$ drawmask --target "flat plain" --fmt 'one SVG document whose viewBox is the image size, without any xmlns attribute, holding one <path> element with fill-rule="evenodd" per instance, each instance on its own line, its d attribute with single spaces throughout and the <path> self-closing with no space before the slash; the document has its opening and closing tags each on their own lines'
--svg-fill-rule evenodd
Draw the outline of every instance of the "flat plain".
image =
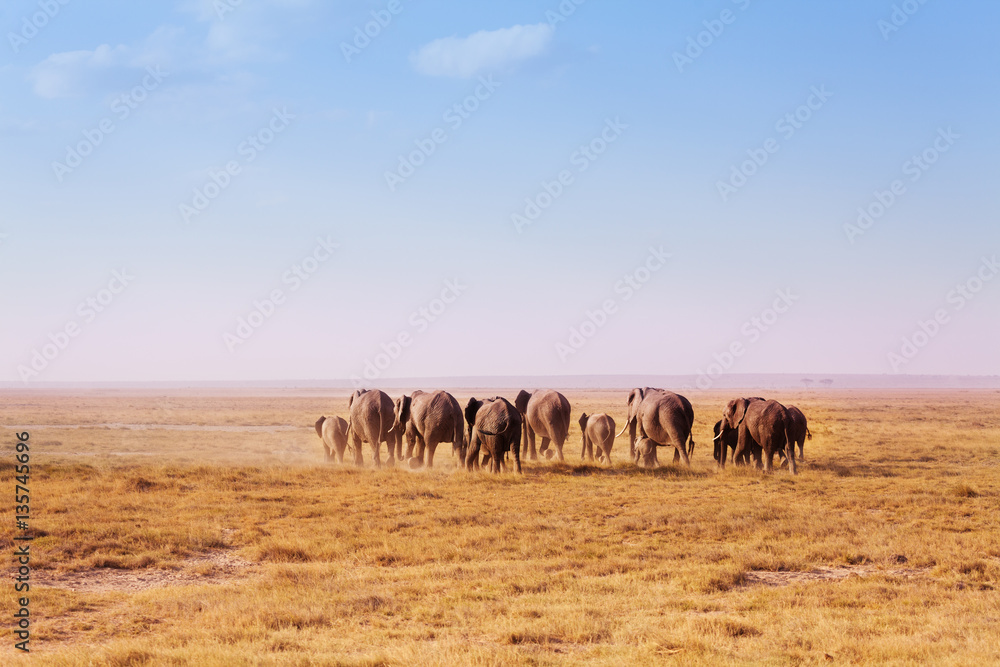
<svg viewBox="0 0 1000 667">
<path fill-rule="evenodd" d="M 3 484 L 10 487 L 0 541 L 4 553 L 13 554 L 14 432 L 29 431 L 31 447 L 31 658 L 15 652 L 13 632 L 5 631 L 0 660 L 5 664 L 196 665 L 390 665 L 929 664 L 980 665 L 1000 662 L 1000 391 L 855 391 L 828 389 L 820 391 L 752 391 L 804 409 L 812 431 L 799 476 L 714 465 L 710 432 L 726 401 L 742 392 L 688 392 L 696 413 L 692 469 L 669 466 L 644 471 L 627 462 L 627 438 L 616 440 L 611 467 L 580 461 L 579 412 L 606 412 L 623 425 L 626 391 L 565 391 L 574 408 L 565 462 L 528 461 L 523 475 L 459 471 L 449 445 L 440 446 L 433 470 L 374 469 L 366 446 L 364 469 L 325 463 L 312 423 L 322 414 L 347 416 L 346 394 L 316 391 L 0 391 Z M 18 595 L 9 579 L 1 591 L 5 609 L 14 610 Z M 495 390 L 453 392 L 463 405 L 469 396 L 516 395 Z"/>
</svg>

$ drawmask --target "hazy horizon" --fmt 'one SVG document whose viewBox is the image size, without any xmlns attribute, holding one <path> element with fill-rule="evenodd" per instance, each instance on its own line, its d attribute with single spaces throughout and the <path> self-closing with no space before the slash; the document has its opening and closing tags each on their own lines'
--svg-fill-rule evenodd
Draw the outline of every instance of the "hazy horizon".
<svg viewBox="0 0 1000 667">
<path fill-rule="evenodd" d="M 1000 6 L 982 0 L 948 4 L 850 0 L 838 4 L 725 0 L 690 6 L 560 1 L 462 4 L 407 0 L 324 3 L 313 0 L 184 0 L 128 6 L 106 1 L 61 4 L 41 21 L 37 0 L 15 0 L 0 10 L 5 46 L 0 49 L 0 197 L 0 274 L 3 278 L 0 383 L 28 387 L 54 382 L 280 382 L 290 378 L 355 378 L 367 385 L 410 378 L 473 376 L 706 376 L 715 387 L 746 374 L 942 376 L 1000 375 L 997 202 L 1000 53 L 994 46 Z"/>
</svg>

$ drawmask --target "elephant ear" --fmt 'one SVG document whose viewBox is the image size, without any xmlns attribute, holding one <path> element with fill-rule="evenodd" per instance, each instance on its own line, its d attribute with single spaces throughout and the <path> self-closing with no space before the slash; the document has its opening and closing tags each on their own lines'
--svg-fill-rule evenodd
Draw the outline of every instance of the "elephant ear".
<svg viewBox="0 0 1000 667">
<path fill-rule="evenodd" d="M 322 439 L 322 427 L 326 419 L 326 416 L 322 416 L 315 422 L 315 428 L 318 436 Z"/>
<path fill-rule="evenodd" d="M 411 397 L 405 395 L 401 397 L 398 409 L 398 420 L 400 424 L 406 424 L 410 417 Z"/>
<path fill-rule="evenodd" d="M 521 390 L 517 396 L 515 400 L 515 406 L 517 410 L 523 414 L 527 411 L 527 406 L 531 396 L 527 391 Z"/>
<path fill-rule="evenodd" d="M 737 428 L 744 422 L 748 408 L 749 408 L 750 401 L 746 399 L 738 399 L 736 402 L 736 407 L 737 411 L 741 411 L 742 413 L 738 423 L 736 425 Z"/>
<path fill-rule="evenodd" d="M 579 424 L 582 431 L 586 430 L 587 421 L 589 417 L 586 413 L 582 413 L 579 419 Z"/>
<path fill-rule="evenodd" d="M 469 401 L 464 411 L 464 415 L 467 423 L 470 429 L 473 427 L 478 411 L 482 405 L 482 401 L 478 401 L 473 396 Z"/>
<path fill-rule="evenodd" d="M 627 404 L 629 409 L 628 417 L 630 419 L 635 416 L 638 405 L 644 398 L 644 390 L 640 388 L 636 388 L 631 391 L 629 395 Z"/>
</svg>

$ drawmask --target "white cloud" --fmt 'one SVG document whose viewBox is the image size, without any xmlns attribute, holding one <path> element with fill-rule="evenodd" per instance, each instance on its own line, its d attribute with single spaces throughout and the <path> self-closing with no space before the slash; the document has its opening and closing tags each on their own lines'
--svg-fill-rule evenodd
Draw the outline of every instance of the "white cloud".
<svg viewBox="0 0 1000 667">
<path fill-rule="evenodd" d="M 129 49 L 122 45 L 113 48 L 105 43 L 92 51 L 85 50 L 57 53 L 51 55 L 32 69 L 29 74 L 29 79 L 33 85 L 34 92 L 41 97 L 49 99 L 74 96 L 85 92 L 91 82 L 100 74 L 122 64 L 128 59 Z"/>
<path fill-rule="evenodd" d="M 531 25 L 519 25 L 493 31 L 480 31 L 464 38 L 452 37 L 435 40 L 425 45 L 410 56 L 411 62 L 417 71 L 425 75 L 467 78 L 486 70 L 494 69 L 541 54 L 550 42 L 554 31 L 553 27 L 546 23 Z"/>
</svg>

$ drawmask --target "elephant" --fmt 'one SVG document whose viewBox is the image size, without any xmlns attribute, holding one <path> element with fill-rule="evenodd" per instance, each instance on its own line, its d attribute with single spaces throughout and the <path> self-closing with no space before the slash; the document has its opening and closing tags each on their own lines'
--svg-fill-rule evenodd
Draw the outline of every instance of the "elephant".
<svg viewBox="0 0 1000 667">
<path fill-rule="evenodd" d="M 551 390 L 538 390 L 531 393 L 521 390 L 515 400 L 515 406 L 522 416 L 526 453 L 530 446 L 530 457 L 532 461 L 538 458 L 535 447 L 535 434 L 542 436 L 539 451 L 550 460 L 554 456 L 549 449 L 550 441 L 554 443 L 560 461 L 564 461 L 563 446 L 569 431 L 571 416 L 570 402 L 561 393 Z"/>
<path fill-rule="evenodd" d="M 467 428 L 468 451 L 464 463 L 467 470 L 471 471 L 479 465 L 479 457 L 480 447 L 484 450 L 484 466 L 488 459 L 491 472 L 500 473 L 501 467 L 506 468 L 505 458 L 508 451 L 513 451 L 516 473 L 522 473 L 520 450 L 522 430 L 522 415 L 513 404 L 501 397 L 490 399 L 478 400 L 473 397 L 469 401 L 464 411 Z"/>
<path fill-rule="evenodd" d="M 738 443 L 738 435 L 735 430 L 731 430 L 722 435 L 722 420 L 718 420 L 713 427 L 713 456 L 717 464 L 720 460 L 721 449 L 722 443 L 734 453 Z M 759 450 L 759 446 L 753 443 L 750 449 L 743 452 L 739 460 L 733 459 L 738 465 L 749 465 L 751 456 L 754 455 L 756 460 L 755 450 Z M 763 401 L 767 399 L 760 397 L 750 397 L 745 400 L 754 401 Z"/>
<path fill-rule="evenodd" d="M 646 438 L 639 438 L 634 445 L 634 461 L 637 466 L 643 467 L 654 468 L 658 466 L 657 454 L 657 443 L 650 439 Z"/>
<path fill-rule="evenodd" d="M 730 401 L 724 411 L 720 436 L 720 440 L 725 438 L 728 432 L 737 431 L 738 441 L 734 456 L 737 461 L 745 451 L 751 451 L 758 465 L 762 465 L 765 472 L 771 472 L 773 468 L 773 457 L 780 450 L 784 448 L 790 471 L 793 475 L 798 474 L 793 452 L 792 421 L 786 408 L 776 401 L 741 398 Z M 727 448 L 721 447 L 719 465 L 724 468 Z M 759 452 L 753 448 L 754 443 L 760 447 Z"/>
<path fill-rule="evenodd" d="M 614 442 L 614 437 L 616 426 L 613 418 L 603 413 L 589 415 L 582 413 L 579 420 L 583 441 L 583 448 L 581 454 L 581 460 L 588 456 L 590 461 L 594 461 L 594 445 L 597 444 L 598 459 L 611 466 L 611 452 Z"/>
<path fill-rule="evenodd" d="M 337 416 L 329 417 L 321 416 L 315 424 L 316 431 L 323 442 L 325 453 L 325 461 L 330 462 L 335 460 L 339 463 L 343 463 L 344 453 L 348 443 L 348 426 L 345 420 Z"/>
<path fill-rule="evenodd" d="M 713 455 L 716 462 L 720 462 L 721 450 L 722 447 L 726 447 L 730 450 L 735 451 L 738 443 L 738 433 L 734 430 L 730 430 L 720 437 L 722 430 L 722 420 L 718 420 L 713 427 L 713 433 L 714 437 L 713 441 L 714 445 Z M 751 451 L 744 451 L 739 460 L 733 459 L 738 465 L 748 465 L 750 461 Z"/>
<path fill-rule="evenodd" d="M 804 443 L 807 438 L 811 441 L 812 435 L 808 428 L 807 419 L 800 409 L 794 406 L 786 406 L 789 417 L 792 421 L 791 435 L 793 439 L 793 443 L 798 445 L 799 449 L 799 460 L 804 462 Z"/>
<path fill-rule="evenodd" d="M 637 428 L 641 437 L 650 439 L 660 446 L 671 446 L 675 448 L 674 463 L 681 459 L 685 465 L 690 467 L 690 456 L 693 452 L 695 443 L 692 434 L 694 414 L 691 404 L 685 397 L 665 390 L 647 387 L 634 389 L 629 393 L 627 402 L 628 414 L 626 423 L 619 435 L 629 429 L 630 459 L 636 459 L 635 445 Z"/>
<path fill-rule="evenodd" d="M 437 446 L 442 442 L 451 442 L 460 453 L 465 452 L 463 411 L 457 400 L 450 394 L 444 391 L 431 392 L 415 391 L 409 396 L 402 396 L 396 400 L 395 405 L 393 429 L 406 432 L 408 440 L 407 456 L 411 468 L 421 468 L 424 464 L 424 452 L 427 451 L 427 467 L 432 469 L 434 456 Z M 417 447 L 416 455 L 411 457 L 414 441 Z"/>
<path fill-rule="evenodd" d="M 388 466 L 393 467 L 396 458 L 402 458 L 402 432 L 391 432 L 394 423 L 393 410 L 394 406 L 390 396 L 379 390 L 358 390 L 352 394 L 349 400 L 350 416 L 348 423 L 348 430 L 354 450 L 356 465 L 363 466 L 362 444 L 367 441 L 372 449 L 375 467 L 380 469 L 381 465 L 379 450 L 381 442 L 386 442 L 388 449 Z"/>
</svg>

